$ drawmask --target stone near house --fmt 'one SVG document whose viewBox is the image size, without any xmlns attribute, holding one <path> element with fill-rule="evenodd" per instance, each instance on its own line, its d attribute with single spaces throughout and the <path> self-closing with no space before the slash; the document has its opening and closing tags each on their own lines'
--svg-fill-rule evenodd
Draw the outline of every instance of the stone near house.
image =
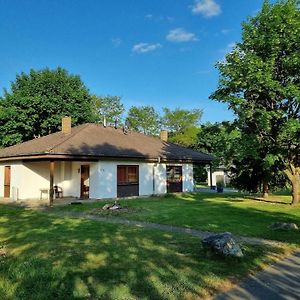
<svg viewBox="0 0 300 300">
<path fill-rule="evenodd" d="M 101 208 L 104 210 L 119 210 L 123 208 L 119 205 L 115 203 L 113 204 L 106 204 Z"/>
<path fill-rule="evenodd" d="M 234 257 L 241 258 L 244 256 L 242 251 L 240 247 L 236 241 L 235 240 L 232 234 L 228 232 L 224 232 L 226 233 L 215 234 L 211 235 L 208 237 L 202 240 L 202 244 L 204 248 L 213 252 L 224 256 L 227 257 Z"/>
<path fill-rule="evenodd" d="M 117 205 L 118 204 L 114 204 L 108 208 L 111 210 L 114 210 L 121 209 L 121 206 Z"/>
<path fill-rule="evenodd" d="M 105 204 L 102 208 L 103 210 L 107 210 L 110 209 L 111 205 L 109 204 Z"/>
<path fill-rule="evenodd" d="M 299 227 L 294 223 L 277 222 L 275 223 L 274 223 L 269 227 L 273 230 L 287 230 L 285 231 L 294 230 L 299 230 Z"/>
</svg>

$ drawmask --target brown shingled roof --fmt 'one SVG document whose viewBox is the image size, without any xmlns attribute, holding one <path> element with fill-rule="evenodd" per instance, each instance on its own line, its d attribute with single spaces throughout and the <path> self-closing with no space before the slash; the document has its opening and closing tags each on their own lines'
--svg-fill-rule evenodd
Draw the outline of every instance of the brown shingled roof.
<svg viewBox="0 0 300 300">
<path fill-rule="evenodd" d="M 71 134 L 66 134 L 59 132 L 35 139 L 13 146 L 5 148 L 0 150 L 0 160 L 5 161 L 16 159 L 60 158 L 67 157 L 74 158 L 97 159 L 104 158 L 127 159 L 157 160 L 159 156 L 162 160 L 171 161 L 210 162 L 213 158 L 212 156 L 176 145 L 172 143 L 162 141 L 157 138 L 148 136 L 135 132 L 131 131 L 125 134 L 122 129 L 117 129 L 110 127 L 104 127 L 98 124 L 92 124 L 88 123 L 72 128 Z"/>
</svg>

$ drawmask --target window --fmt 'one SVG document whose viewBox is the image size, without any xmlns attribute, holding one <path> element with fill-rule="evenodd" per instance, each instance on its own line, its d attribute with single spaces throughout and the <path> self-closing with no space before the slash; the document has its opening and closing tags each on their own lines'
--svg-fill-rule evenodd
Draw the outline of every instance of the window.
<svg viewBox="0 0 300 300">
<path fill-rule="evenodd" d="M 182 167 L 180 166 L 167 166 L 167 191 L 168 193 L 177 192 L 182 192 Z"/>
<path fill-rule="evenodd" d="M 167 166 L 167 181 L 172 182 L 180 182 L 182 178 L 182 167 L 180 166 Z"/>
<path fill-rule="evenodd" d="M 117 184 L 120 185 L 138 184 L 139 179 L 138 176 L 138 166 L 131 166 L 133 165 L 125 166 L 119 166 L 121 165 L 117 166 Z"/>
</svg>

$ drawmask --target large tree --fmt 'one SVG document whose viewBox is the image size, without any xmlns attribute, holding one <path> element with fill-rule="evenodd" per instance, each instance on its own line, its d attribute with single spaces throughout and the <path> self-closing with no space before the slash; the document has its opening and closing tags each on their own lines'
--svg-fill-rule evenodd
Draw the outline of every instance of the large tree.
<svg viewBox="0 0 300 300">
<path fill-rule="evenodd" d="M 163 108 L 164 113 L 162 117 L 162 123 L 163 127 L 169 131 L 169 141 L 188 147 L 193 147 L 197 142 L 197 137 L 199 130 L 200 120 L 202 116 L 202 111 L 199 109 L 190 109 L 192 110 L 178 108 L 172 109 L 167 108 Z"/>
<path fill-rule="evenodd" d="M 73 125 L 79 124 L 92 121 L 91 98 L 88 90 L 81 80 L 79 76 L 70 74 L 65 70 L 61 68 L 54 69 L 56 70 L 45 69 L 37 71 L 31 70 L 28 74 L 22 73 L 16 76 L 15 81 L 11 83 L 10 91 L 4 91 L 4 95 L 0 102 L 0 142 L 2 146 L 9 146 L 32 139 L 35 137 L 46 135 L 58 131 L 61 124 L 61 118 L 64 116 L 71 116 Z"/>
<path fill-rule="evenodd" d="M 129 109 L 127 117 L 127 122 L 130 128 L 139 132 L 149 135 L 157 135 L 160 129 L 160 119 L 159 115 L 156 111 L 152 106 L 133 106 Z"/>
<path fill-rule="evenodd" d="M 232 167 L 234 161 L 238 155 L 237 149 L 237 145 L 240 138 L 240 132 L 236 126 L 236 124 L 232 122 L 225 122 L 220 123 L 208 123 L 201 125 L 197 138 L 197 144 L 195 145 L 195 149 L 206 152 L 212 154 L 215 158 L 213 162 L 213 167 L 218 167 L 222 166 L 228 169 Z"/>
<path fill-rule="evenodd" d="M 172 109 L 174 110 L 167 108 L 163 108 L 163 110 L 164 114 L 162 119 L 162 123 L 166 129 L 167 129 L 171 132 L 183 132 L 185 129 L 193 127 L 198 127 L 202 116 L 202 111 L 199 109 L 190 109 L 192 110 L 178 108 Z"/>
<path fill-rule="evenodd" d="M 103 122 L 105 118 L 107 123 L 113 124 L 116 122 L 120 123 L 122 119 L 122 115 L 125 111 L 124 106 L 121 102 L 121 97 L 117 96 L 109 96 L 111 95 L 103 96 L 99 96 L 93 95 L 92 98 L 92 108 L 95 115 L 96 121 L 101 122 Z"/>
<path fill-rule="evenodd" d="M 227 103 L 238 117 L 239 125 L 243 138 L 251 140 L 248 151 L 252 151 L 257 155 L 255 159 L 261 163 L 261 170 L 265 182 L 274 170 L 283 170 L 289 179 L 293 189 L 293 204 L 299 203 L 300 179 L 300 86 L 300 18 L 299 1 L 293 0 L 286 0 L 271 4 L 265 0 L 261 11 L 254 17 L 249 18 L 243 25 L 242 41 L 236 45 L 232 52 L 226 55 L 226 60 L 217 64 L 220 74 L 219 88 L 210 98 Z"/>
</svg>

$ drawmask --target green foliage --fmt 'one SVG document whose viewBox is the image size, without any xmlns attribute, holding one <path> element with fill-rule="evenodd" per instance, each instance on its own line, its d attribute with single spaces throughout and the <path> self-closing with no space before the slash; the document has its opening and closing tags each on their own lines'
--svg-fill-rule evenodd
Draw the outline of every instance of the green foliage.
<svg viewBox="0 0 300 300">
<path fill-rule="evenodd" d="M 268 203 L 255 201 L 247 198 L 246 194 L 234 193 L 227 193 L 221 194 L 200 192 L 202 193 L 184 193 L 176 195 L 168 194 L 167 198 L 155 197 L 144 198 L 142 202 L 140 199 L 120 200 L 119 202 L 121 206 L 131 208 L 141 208 L 140 210 L 126 215 L 126 219 L 184 227 L 208 231 L 219 232 L 229 231 L 236 235 L 262 237 L 260 238 L 271 239 L 291 243 L 295 243 L 300 246 L 299 232 L 275 232 L 269 229 L 270 224 L 277 222 L 293 222 L 299 225 L 300 215 L 300 209 L 294 209 L 288 204 L 292 196 L 270 196 L 270 201 L 274 201 L 275 205 Z M 53 209 L 63 211 L 81 211 L 88 215 L 93 209 L 104 206 L 101 202 L 96 202 L 75 206 L 58 206 Z M 124 214 L 121 218 L 125 218 Z"/>
<path fill-rule="evenodd" d="M 124 106 L 121 102 L 121 97 L 117 96 L 109 96 L 111 95 L 103 96 L 99 96 L 93 95 L 92 98 L 92 108 L 95 115 L 95 118 L 97 122 L 103 122 L 105 116 L 105 118 L 107 123 L 110 124 L 114 124 L 115 121 L 120 122 L 121 122 L 122 118 L 122 114 L 123 114 L 125 110 Z"/>
<path fill-rule="evenodd" d="M 168 108 L 163 108 L 164 114 L 162 118 L 162 123 L 163 127 L 169 131 L 169 140 L 174 143 L 182 145 L 186 147 L 192 147 L 196 144 L 197 140 L 197 136 L 199 132 L 199 123 L 203 112 L 199 109 L 192 109 L 192 110 L 176 108 L 172 110 Z"/>
<path fill-rule="evenodd" d="M 199 238 L 186 234 L 167 233 L 156 229 L 132 227 L 89 220 L 47 215 L 31 210 L 0 205 L 0 246 L 4 245 L 8 255 L 0 255 L 0 300 L 18 300 L 22 299 L 39 300 L 54 299 L 58 300 L 93 299 L 112 299 L 116 300 L 127 299 L 200 299 L 217 292 L 231 280 L 235 281 L 239 278 L 253 272 L 266 263 L 271 263 L 269 254 L 280 250 L 255 246 L 243 246 L 245 257 L 242 262 L 233 260 L 215 259 L 206 256 L 204 250 L 199 244 Z M 151 200 L 156 203 L 156 212 L 160 212 L 160 206 L 174 201 L 166 199 Z M 181 219 L 187 215 L 183 214 L 180 206 L 169 206 L 169 211 L 178 211 Z M 190 201 L 190 207 L 195 207 L 196 201 Z M 224 218 L 228 223 L 232 223 L 231 218 Z M 215 203 L 210 205 L 215 209 L 219 204 Z M 223 212 L 215 217 L 224 216 Z M 74 207 L 67 206 L 68 211 Z M 210 215 L 206 213 L 205 220 Z M 251 228 L 256 226 L 247 226 Z"/>
<path fill-rule="evenodd" d="M 127 120 L 129 124 L 129 127 L 134 130 L 148 135 L 156 135 L 159 133 L 160 125 L 160 119 L 159 115 L 152 106 L 133 106 L 129 109 L 128 113 Z"/>
<path fill-rule="evenodd" d="M 92 121 L 92 113 L 90 104 L 91 98 L 88 90 L 83 83 L 79 76 L 70 74 L 65 70 L 61 68 L 53 70 L 45 69 L 37 71 L 31 70 L 28 74 L 22 73 L 12 82 L 10 91 L 5 91 L 3 98 L 0 102 L 0 142 L 2 146 L 8 146 L 58 131 L 61 124 L 61 118 L 64 116 L 71 116 L 73 125 L 79 124 Z"/>
<path fill-rule="evenodd" d="M 205 166 L 201 165 L 194 165 L 193 172 L 193 176 L 195 183 L 203 183 L 207 181 L 207 172 Z"/>
<path fill-rule="evenodd" d="M 216 158 L 213 162 L 214 167 L 224 166 L 226 168 L 230 168 L 232 165 L 234 159 L 239 156 L 238 149 L 238 145 L 240 137 L 240 133 L 238 129 L 234 123 L 228 122 L 224 122 L 220 123 L 216 123 L 212 124 L 208 123 L 201 126 L 200 131 L 197 138 L 197 143 L 194 149 L 212 154 Z"/>
<path fill-rule="evenodd" d="M 197 142 L 197 137 L 200 131 L 200 128 L 198 127 L 193 126 L 185 129 L 181 132 L 170 132 L 169 137 L 169 141 L 187 147 L 194 147 Z"/>
<path fill-rule="evenodd" d="M 173 110 L 172 110 L 168 108 L 163 108 L 164 116 L 163 114 L 162 122 L 163 126 L 169 131 L 172 132 L 181 133 L 185 131 L 186 129 L 198 126 L 202 115 L 202 111 L 199 109 L 194 109 L 190 110 L 177 108 Z"/>
<path fill-rule="evenodd" d="M 288 0 L 270 4 L 267 0 L 257 16 L 251 18 L 243 24 L 242 42 L 238 43 L 233 51 L 226 55 L 226 60 L 217 64 L 220 74 L 219 87 L 210 98 L 227 103 L 238 117 L 238 125 L 241 131 L 241 141 L 240 162 L 247 161 L 249 157 L 253 159 L 255 165 L 261 168 L 260 172 L 264 180 L 270 180 L 273 174 L 280 170 L 288 169 L 292 176 L 297 176 L 300 164 L 300 145 L 299 141 L 300 131 L 299 121 L 300 117 L 300 58 L 299 54 L 300 48 L 300 12 L 298 2 L 293 0 Z"/>
</svg>

